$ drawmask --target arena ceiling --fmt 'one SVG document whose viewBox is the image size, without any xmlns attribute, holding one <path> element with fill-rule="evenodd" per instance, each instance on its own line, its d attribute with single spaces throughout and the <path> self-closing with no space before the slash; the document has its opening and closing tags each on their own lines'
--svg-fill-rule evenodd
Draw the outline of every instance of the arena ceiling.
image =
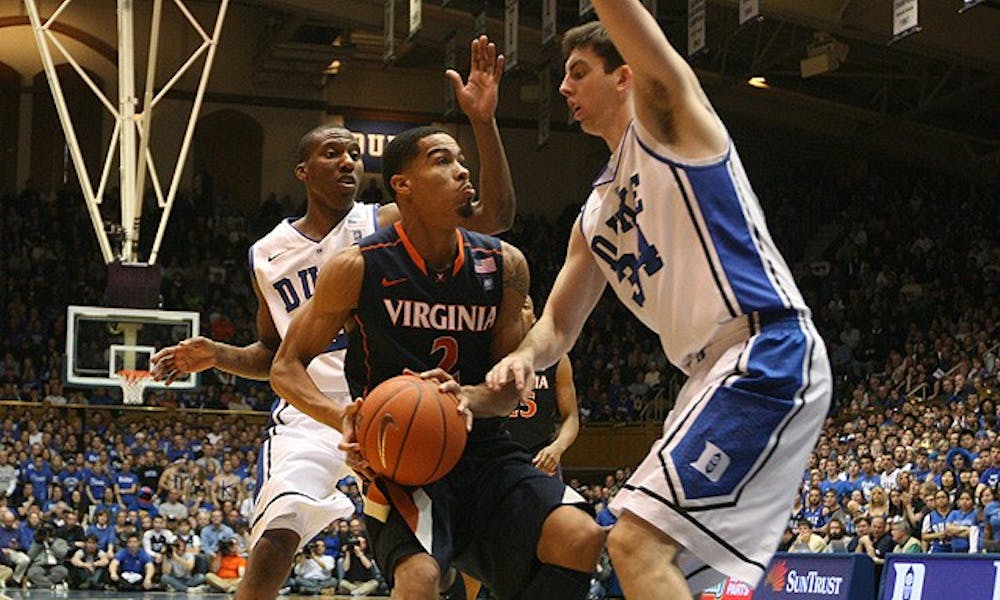
<svg viewBox="0 0 1000 600">
<path fill-rule="evenodd" d="M 1000 0 L 991 0 L 959 15 L 960 0 L 925 0 L 919 3 L 921 32 L 891 45 L 891 0 L 761 0 L 762 21 L 740 28 L 737 15 L 737 0 L 708 0 L 707 53 L 692 61 L 710 95 L 722 112 L 740 114 L 766 137 L 765 123 L 776 123 L 829 141 L 830 147 L 851 148 L 861 144 L 931 161 L 954 170 L 957 166 L 988 174 L 1000 171 Z M 268 60 L 287 67 L 290 48 L 312 55 L 314 63 L 334 54 L 349 61 L 382 65 L 383 0 L 257 0 L 276 15 L 276 25 L 260 57 L 262 74 L 268 71 Z M 487 4 L 490 33 L 502 38 L 503 0 L 453 0 L 443 9 L 440 0 L 424 0 L 423 28 L 411 41 L 406 38 L 407 0 L 397 0 L 396 35 L 398 57 L 389 68 L 439 71 L 444 62 L 444 42 L 453 31 L 463 38 L 472 34 L 474 13 Z M 541 0 L 520 0 L 520 69 L 507 78 L 529 86 L 539 65 L 549 59 L 561 62 L 554 50 L 540 48 Z M 837 69 L 804 79 L 799 65 L 818 34 L 829 34 L 848 54 Z M 687 0 L 659 0 L 657 18 L 676 47 L 686 46 Z M 559 0 L 558 29 L 564 31 L 578 22 L 577 1 Z M 771 88 L 760 91 L 745 84 L 749 76 L 765 76 Z M 329 40 L 336 36 L 344 45 L 331 50 Z"/>
</svg>

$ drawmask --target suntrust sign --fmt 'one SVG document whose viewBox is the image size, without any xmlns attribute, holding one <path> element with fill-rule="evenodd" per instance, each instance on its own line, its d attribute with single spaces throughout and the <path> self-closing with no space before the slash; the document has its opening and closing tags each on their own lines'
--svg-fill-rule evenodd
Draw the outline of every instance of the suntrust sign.
<svg viewBox="0 0 1000 600">
<path fill-rule="evenodd" d="M 754 599 L 789 599 L 814 600 L 837 599 L 849 600 L 874 598 L 874 567 L 870 558 L 864 555 L 850 554 L 782 554 L 774 556 L 764 577 L 754 592 Z"/>
</svg>

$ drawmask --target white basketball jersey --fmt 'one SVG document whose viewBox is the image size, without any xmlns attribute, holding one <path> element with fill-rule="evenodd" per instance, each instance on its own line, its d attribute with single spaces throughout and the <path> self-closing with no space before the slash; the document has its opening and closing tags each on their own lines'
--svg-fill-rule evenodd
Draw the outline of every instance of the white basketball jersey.
<svg viewBox="0 0 1000 600">
<path fill-rule="evenodd" d="M 337 252 L 376 231 L 378 222 L 378 205 L 356 203 L 347 215 L 321 240 L 310 239 L 293 226 L 290 219 L 283 220 L 270 232 L 250 248 L 251 269 L 279 334 L 283 338 L 294 315 L 313 295 L 318 274 L 322 264 Z M 348 337 L 342 330 L 335 339 L 331 339 L 329 347 L 311 362 L 307 371 L 320 390 L 331 397 L 342 396 L 348 392 L 343 366 Z M 290 405 L 284 411 L 294 410 Z"/>
<path fill-rule="evenodd" d="M 733 145 L 719 158 L 699 164 L 682 163 L 670 157 L 670 152 L 637 122 L 633 121 L 603 173 L 597 178 L 580 218 L 581 230 L 595 258 L 619 298 L 647 326 L 658 334 L 668 359 L 686 372 L 693 359 L 715 338 L 721 326 L 743 315 L 794 309 L 809 313 L 789 269 L 770 238 L 762 211 Z"/>
</svg>

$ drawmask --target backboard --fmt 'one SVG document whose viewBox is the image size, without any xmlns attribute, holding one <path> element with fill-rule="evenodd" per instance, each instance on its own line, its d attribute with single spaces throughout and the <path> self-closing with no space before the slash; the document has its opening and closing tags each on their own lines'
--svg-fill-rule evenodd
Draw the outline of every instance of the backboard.
<svg viewBox="0 0 1000 600">
<path fill-rule="evenodd" d="M 159 349 L 199 334 L 199 314 L 195 312 L 84 306 L 69 306 L 67 310 L 66 383 L 72 385 L 96 387 L 103 386 L 119 386 L 121 382 L 118 372 L 124 370 L 151 370 L 150 357 Z M 198 385 L 197 373 L 171 383 L 170 389 L 191 389 Z M 151 382 L 148 387 L 166 388 L 165 383 Z"/>
</svg>

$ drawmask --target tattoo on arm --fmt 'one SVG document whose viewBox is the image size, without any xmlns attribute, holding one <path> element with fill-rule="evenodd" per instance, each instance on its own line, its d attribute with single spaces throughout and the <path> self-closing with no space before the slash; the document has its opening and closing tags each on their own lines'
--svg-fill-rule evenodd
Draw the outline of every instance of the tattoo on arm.
<svg viewBox="0 0 1000 600">
<path fill-rule="evenodd" d="M 524 295 L 528 295 L 530 284 L 530 277 L 526 261 L 520 252 L 509 252 L 508 268 L 504 269 L 504 274 L 505 278 L 504 285 Z"/>
</svg>

